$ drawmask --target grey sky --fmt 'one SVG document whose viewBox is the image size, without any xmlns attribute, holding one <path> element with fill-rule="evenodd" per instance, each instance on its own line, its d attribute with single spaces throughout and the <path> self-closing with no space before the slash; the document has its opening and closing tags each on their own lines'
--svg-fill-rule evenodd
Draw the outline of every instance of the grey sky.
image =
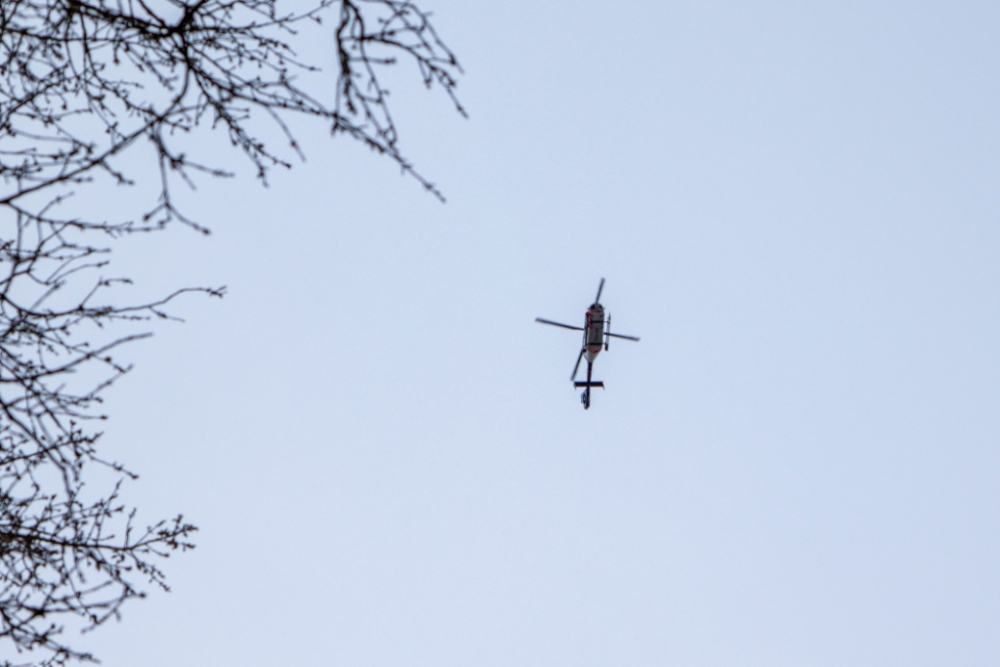
<svg viewBox="0 0 1000 667">
<path fill-rule="evenodd" d="M 215 233 L 207 239 L 180 229 L 122 247 L 118 262 L 150 292 L 184 284 L 229 285 L 224 301 L 189 299 L 178 309 L 188 323 L 158 327 L 156 338 L 133 347 L 137 370 L 109 393 L 106 451 L 143 474 L 127 493 L 149 518 L 182 509 L 201 529 L 196 552 L 166 562 L 175 592 L 125 607 L 125 619 L 85 639 L 108 667 L 300 665 L 371 667 L 679 665 L 692 666 L 987 665 L 1000 661 L 998 577 L 1000 341 L 1000 5 L 983 2 L 631 2 L 435 2 L 436 26 L 467 69 L 459 90 L 472 118 L 462 121 L 444 99 L 400 80 L 393 87 L 404 150 L 450 199 L 444 207 L 386 161 L 317 127 L 298 130 L 309 161 L 258 188 L 247 165 L 238 181 L 205 183 L 188 200 Z M 535 324 L 534 317 L 580 321 L 601 277 L 616 330 L 642 336 L 642 343 L 614 342 L 594 368 L 607 387 L 584 413 L 568 379 L 580 343 L 577 334 Z"/>
</svg>

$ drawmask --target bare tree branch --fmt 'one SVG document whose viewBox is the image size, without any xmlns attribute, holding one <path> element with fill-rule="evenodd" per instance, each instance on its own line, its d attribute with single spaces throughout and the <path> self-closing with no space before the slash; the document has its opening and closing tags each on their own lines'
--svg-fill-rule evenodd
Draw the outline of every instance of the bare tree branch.
<svg viewBox="0 0 1000 667">
<path fill-rule="evenodd" d="M 158 230 L 174 220 L 207 234 L 207 229 L 177 208 L 172 190 L 178 181 L 193 187 L 196 173 L 225 178 L 233 174 L 186 154 L 198 129 L 221 129 L 264 181 L 270 169 L 291 164 L 261 138 L 261 121 L 273 123 L 290 152 L 303 155 L 288 122 L 292 116 L 311 117 L 383 154 L 443 202 L 443 194 L 403 156 L 381 73 L 403 60 L 414 63 L 424 86 L 442 88 L 462 115 L 466 115 L 454 93 L 461 66 L 431 25 L 430 15 L 408 0 L 317 0 L 314 6 L 296 11 L 278 0 L 3 0 L 0 4 L 0 622 L 0 639 L 45 667 L 95 659 L 66 643 L 63 622 L 89 629 L 117 616 L 126 600 L 143 596 L 142 585 L 167 588 L 157 560 L 190 548 L 195 527 L 179 517 L 139 528 L 135 511 L 119 498 L 122 480 L 135 477 L 124 466 L 98 457 L 101 392 L 131 368 L 115 359 L 123 345 L 148 335 L 129 326 L 168 317 L 167 304 L 187 291 L 222 296 L 223 289 L 179 290 L 157 301 L 123 305 L 119 295 L 129 280 L 107 277 L 113 241 L 131 233 Z M 151 147 L 158 192 L 141 211 L 114 222 L 67 213 L 76 191 L 136 183 L 122 156 L 142 144 Z M 292 44 L 304 30 L 323 25 L 328 19 L 336 54 L 326 85 L 319 65 L 301 60 Z M 116 481 L 103 495 L 84 488 L 95 467 L 110 471 Z"/>
</svg>

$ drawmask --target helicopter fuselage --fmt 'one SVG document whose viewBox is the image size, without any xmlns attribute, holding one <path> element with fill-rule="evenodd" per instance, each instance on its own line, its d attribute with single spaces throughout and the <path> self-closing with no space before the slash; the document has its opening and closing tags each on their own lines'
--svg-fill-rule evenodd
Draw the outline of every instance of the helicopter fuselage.
<svg viewBox="0 0 1000 667">
<path fill-rule="evenodd" d="M 604 346 L 604 329 L 605 325 L 604 308 L 599 304 L 595 303 L 586 311 L 586 319 L 584 331 L 584 339 L 583 343 L 585 351 L 585 357 L 588 363 L 593 363 L 596 358 Z"/>
</svg>

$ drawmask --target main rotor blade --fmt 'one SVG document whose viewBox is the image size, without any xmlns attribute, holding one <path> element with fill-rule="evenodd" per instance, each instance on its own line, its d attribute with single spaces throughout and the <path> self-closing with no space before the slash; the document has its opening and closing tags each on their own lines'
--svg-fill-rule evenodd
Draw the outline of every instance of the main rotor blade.
<svg viewBox="0 0 1000 667">
<path fill-rule="evenodd" d="M 639 337 L 624 335 L 605 332 L 605 335 L 608 336 L 625 339 L 635 341 L 641 341 Z"/>
<path fill-rule="evenodd" d="M 579 355 L 575 365 L 573 373 L 571 377 L 571 381 L 575 381 L 575 378 L 577 373 L 582 359 L 585 352 L 586 348 L 582 348 Z"/>
<path fill-rule="evenodd" d="M 584 329 L 580 327 L 573 326 L 548 320 L 541 318 L 536 318 L 535 322 L 538 322 L 561 327 L 574 330 L 583 331 Z"/>
<path fill-rule="evenodd" d="M 594 303 L 599 303 L 600 301 L 601 292 L 602 292 L 605 281 L 605 280 L 602 276 L 599 286 L 596 298 Z"/>
</svg>

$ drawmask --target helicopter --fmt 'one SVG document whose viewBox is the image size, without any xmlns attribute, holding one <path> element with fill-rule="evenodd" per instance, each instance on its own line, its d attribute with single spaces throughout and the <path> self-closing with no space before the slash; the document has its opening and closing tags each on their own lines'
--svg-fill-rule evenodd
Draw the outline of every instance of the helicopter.
<svg viewBox="0 0 1000 667">
<path fill-rule="evenodd" d="M 604 388 L 604 383 L 600 381 L 592 381 L 592 366 L 602 347 L 606 352 L 609 348 L 608 342 L 611 337 L 639 342 L 639 337 L 620 334 L 610 333 L 611 317 L 609 312 L 606 320 L 604 307 L 599 303 L 605 280 L 601 278 L 594 302 L 586 311 L 584 328 L 578 327 L 541 318 L 536 318 L 536 322 L 584 332 L 582 347 L 576 362 L 571 378 L 576 388 L 585 388 L 580 398 L 585 410 L 590 408 L 590 390 L 594 387 Z M 585 356 L 588 361 L 586 382 L 579 382 L 575 381 L 581 361 Z"/>
</svg>

